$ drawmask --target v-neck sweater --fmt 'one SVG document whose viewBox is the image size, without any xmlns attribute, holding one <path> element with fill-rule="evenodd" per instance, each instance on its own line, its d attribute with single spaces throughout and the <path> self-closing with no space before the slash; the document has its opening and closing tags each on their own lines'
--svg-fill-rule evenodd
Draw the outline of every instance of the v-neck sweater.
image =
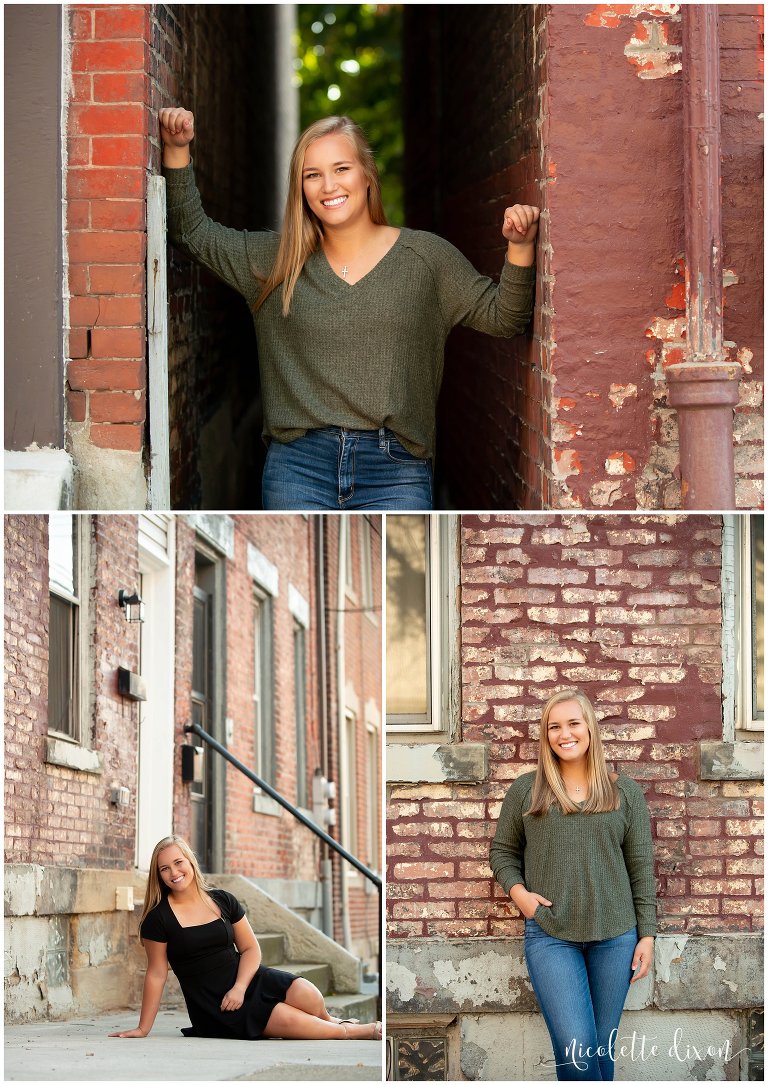
<svg viewBox="0 0 768 1085">
<path fill-rule="evenodd" d="M 656 902 L 650 817 L 641 786 L 623 775 L 617 779 L 621 807 L 614 811 L 587 814 L 580 810 L 565 816 L 555 802 L 545 816 L 524 816 L 530 807 L 535 771 L 516 778 L 504 799 L 489 856 L 492 872 L 506 894 L 517 883 L 551 901 L 551 906 L 539 905 L 532 918 L 548 935 L 570 941 L 601 941 L 619 936 L 637 926 L 638 939 L 656 934 Z"/>
<path fill-rule="evenodd" d="M 428 232 L 402 228 L 393 246 L 367 274 L 351 285 L 334 272 L 321 247 L 309 256 L 298 279 L 288 316 L 282 316 L 282 285 L 275 290 L 253 316 L 257 339 L 266 438 L 288 443 L 312 429 L 331 427 L 368 430 L 390 429 L 411 454 L 425 459 L 434 455 L 436 405 L 443 374 L 445 341 L 451 329 L 459 324 L 500 337 L 523 333 L 532 315 L 536 267 L 520 268 L 505 260 L 498 285 L 491 278 L 479 274 L 463 254 L 446 240 Z M 168 233 L 174 244 L 240 293 L 252 310 L 264 280 L 272 270 L 280 239 L 276 232 L 238 230 L 218 224 L 205 214 L 191 164 L 178 170 L 165 167 Z"/>
</svg>

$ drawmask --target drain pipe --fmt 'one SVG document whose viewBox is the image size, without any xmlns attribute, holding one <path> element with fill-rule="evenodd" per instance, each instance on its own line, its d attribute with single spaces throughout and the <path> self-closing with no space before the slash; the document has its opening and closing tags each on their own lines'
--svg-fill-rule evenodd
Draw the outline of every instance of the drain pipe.
<svg viewBox="0 0 768 1085">
<path fill-rule="evenodd" d="M 336 636 L 336 680 L 338 743 L 338 765 L 337 800 L 341 821 L 350 814 L 349 804 L 343 804 L 343 790 L 342 767 L 348 763 L 349 751 L 347 747 L 345 701 L 346 680 L 345 661 L 345 618 L 347 567 L 351 557 L 347 545 L 349 535 L 342 517 L 337 517 L 338 543 Z M 351 952 L 352 942 L 349 909 L 349 888 L 347 864 L 342 862 L 339 866 L 343 947 Z"/>
<path fill-rule="evenodd" d="M 329 778 L 328 739 L 328 666 L 326 627 L 326 569 L 325 546 L 326 517 L 321 514 L 315 519 L 315 553 L 316 603 L 318 706 L 320 718 L 321 778 L 326 782 Z M 323 933 L 333 939 L 333 908 L 332 865 L 329 846 L 323 842 L 321 856 L 322 914 Z M 329 827 L 324 825 L 325 830 L 329 832 Z"/>
<path fill-rule="evenodd" d="M 685 509 L 735 509 L 735 488 L 733 437 L 733 409 L 737 402 L 740 365 L 724 361 L 722 310 L 723 288 L 721 210 L 719 44 L 717 4 L 685 4 L 681 5 L 684 76 L 684 153 L 687 343 L 685 361 L 667 368 L 669 402 L 678 415 L 682 504 Z"/>
</svg>

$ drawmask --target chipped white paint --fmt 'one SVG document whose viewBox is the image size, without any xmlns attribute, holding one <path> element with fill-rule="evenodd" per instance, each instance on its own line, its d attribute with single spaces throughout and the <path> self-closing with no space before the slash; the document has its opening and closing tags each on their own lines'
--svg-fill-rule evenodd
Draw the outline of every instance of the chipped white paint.
<svg viewBox="0 0 768 1085">
<path fill-rule="evenodd" d="M 654 965 L 657 981 L 664 983 L 670 982 L 672 964 L 680 961 L 683 955 L 685 947 L 689 939 L 689 935 L 675 935 L 656 940 Z"/>
<path fill-rule="evenodd" d="M 726 963 L 722 959 L 718 954 L 714 959 L 713 966 L 713 970 L 725 971 L 727 967 Z"/>
<path fill-rule="evenodd" d="M 407 1003 L 411 1001 L 416 993 L 417 977 L 414 972 L 400 964 L 392 962 L 388 962 L 386 970 L 386 981 L 387 991 L 395 995 L 400 1002 Z"/>
<path fill-rule="evenodd" d="M 469 1003 L 481 1009 L 490 1001 L 503 1003 L 510 998 L 510 980 L 527 977 L 527 971 L 522 960 L 490 951 L 456 962 L 449 960 L 436 960 L 433 965 L 434 975 L 443 988 L 447 989 L 455 1000 L 461 1004 Z"/>
</svg>

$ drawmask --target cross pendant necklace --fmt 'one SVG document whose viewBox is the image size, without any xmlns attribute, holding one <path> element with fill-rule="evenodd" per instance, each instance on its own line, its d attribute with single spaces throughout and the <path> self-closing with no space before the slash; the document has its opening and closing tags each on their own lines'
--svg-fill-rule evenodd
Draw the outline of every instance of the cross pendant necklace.
<svg viewBox="0 0 768 1085">
<path fill-rule="evenodd" d="M 342 267 L 342 277 L 346 279 L 346 277 L 348 270 L 347 264 Z"/>
</svg>

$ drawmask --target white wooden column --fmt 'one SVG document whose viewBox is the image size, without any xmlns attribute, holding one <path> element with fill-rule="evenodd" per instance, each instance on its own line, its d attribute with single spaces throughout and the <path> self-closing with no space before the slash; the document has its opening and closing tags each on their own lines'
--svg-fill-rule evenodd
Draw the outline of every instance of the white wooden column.
<svg viewBox="0 0 768 1085">
<path fill-rule="evenodd" d="M 147 261 L 148 391 L 149 437 L 150 454 L 149 508 L 156 510 L 170 510 L 170 462 L 169 445 L 170 439 L 168 393 L 168 334 L 165 178 L 156 175 L 149 177 L 147 203 L 147 224 L 148 236 Z"/>
</svg>

